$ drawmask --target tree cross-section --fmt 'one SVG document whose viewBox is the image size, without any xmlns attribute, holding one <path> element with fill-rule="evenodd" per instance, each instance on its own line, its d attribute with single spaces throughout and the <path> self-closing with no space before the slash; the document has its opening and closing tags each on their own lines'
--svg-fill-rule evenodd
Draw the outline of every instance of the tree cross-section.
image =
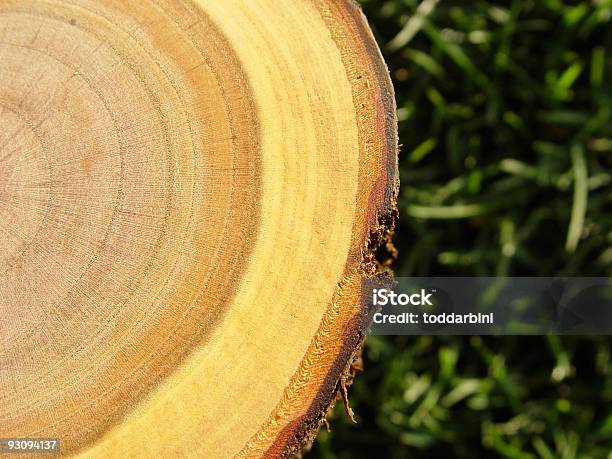
<svg viewBox="0 0 612 459">
<path fill-rule="evenodd" d="M 380 272 L 373 252 L 387 241 L 393 224 L 398 183 L 395 105 L 388 72 L 359 7 L 347 0 L 0 0 L 0 438 L 58 438 L 62 454 L 92 457 L 273 457 L 290 455 L 312 436 L 344 380 L 367 323 L 361 300 L 363 280 Z"/>
</svg>

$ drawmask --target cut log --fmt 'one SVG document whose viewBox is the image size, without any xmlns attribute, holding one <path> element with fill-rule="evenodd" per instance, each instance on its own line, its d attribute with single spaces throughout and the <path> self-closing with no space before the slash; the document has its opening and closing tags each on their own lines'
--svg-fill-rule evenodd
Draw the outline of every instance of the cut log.
<svg viewBox="0 0 612 459">
<path fill-rule="evenodd" d="M 58 438 L 62 453 L 96 457 L 272 457 L 289 455 L 311 438 L 344 381 L 369 319 L 361 304 L 362 282 L 380 271 L 373 252 L 390 237 L 398 185 L 396 120 L 393 93 L 386 67 L 360 9 L 348 0 L 0 0 L 0 438 Z"/>
</svg>

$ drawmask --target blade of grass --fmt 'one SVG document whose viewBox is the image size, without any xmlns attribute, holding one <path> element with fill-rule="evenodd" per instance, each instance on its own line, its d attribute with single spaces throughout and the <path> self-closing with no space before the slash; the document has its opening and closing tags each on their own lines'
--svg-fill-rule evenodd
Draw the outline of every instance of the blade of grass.
<svg viewBox="0 0 612 459">
<path fill-rule="evenodd" d="M 437 146 L 437 140 L 434 138 L 430 138 L 423 142 L 419 145 L 410 153 L 409 158 L 410 162 L 415 164 L 419 162 Z"/>
<path fill-rule="evenodd" d="M 407 45 L 421 29 L 428 15 L 434 11 L 435 7 L 439 0 L 423 0 L 417 8 L 414 15 L 407 21 L 405 25 L 395 37 L 388 43 L 387 48 L 390 51 L 395 51 Z"/>
<path fill-rule="evenodd" d="M 583 64 L 580 62 L 575 62 L 566 69 L 561 75 L 558 81 L 558 87 L 564 90 L 569 90 L 578 78 L 583 70 Z"/>
<path fill-rule="evenodd" d="M 581 236 L 583 230 L 586 211 L 587 207 L 588 189 L 588 177 L 583 147 L 578 144 L 574 144 L 571 148 L 572 167 L 574 176 L 574 190 L 572 207 L 566 242 L 566 249 L 569 253 L 575 251 Z"/>
<path fill-rule="evenodd" d="M 430 56 L 424 52 L 416 49 L 406 49 L 403 54 L 409 59 L 424 69 L 430 74 L 436 77 L 440 78 L 444 76 L 445 72 L 443 67 L 434 59 Z"/>
<path fill-rule="evenodd" d="M 604 74 L 605 52 L 603 47 L 600 46 L 593 49 L 592 54 L 591 60 L 590 75 L 590 84 L 593 89 L 600 89 L 604 78 Z"/>
<path fill-rule="evenodd" d="M 478 69 L 460 46 L 445 39 L 438 29 L 434 26 L 426 22 L 423 24 L 423 30 L 433 43 L 439 48 L 460 68 L 474 80 L 474 82 L 484 88 L 488 88 L 489 84 L 487 77 L 481 72 Z"/>
<path fill-rule="evenodd" d="M 555 455 L 549 448 L 541 437 L 536 437 L 533 441 L 533 445 L 538 454 L 541 459 L 556 459 Z"/>
<path fill-rule="evenodd" d="M 407 207 L 407 214 L 416 218 L 431 219 L 459 219 L 475 217 L 486 213 L 492 209 L 492 206 L 489 206 L 481 204 L 467 204 L 448 206 L 425 206 L 412 204 Z"/>
</svg>

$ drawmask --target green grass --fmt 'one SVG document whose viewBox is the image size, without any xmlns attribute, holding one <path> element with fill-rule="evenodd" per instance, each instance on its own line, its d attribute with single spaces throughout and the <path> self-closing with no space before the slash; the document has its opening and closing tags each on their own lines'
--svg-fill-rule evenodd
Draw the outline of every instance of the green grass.
<svg viewBox="0 0 612 459">
<path fill-rule="evenodd" d="M 401 217 L 396 240 L 400 255 L 394 267 L 399 276 L 453 275 L 548 276 L 560 275 L 611 276 L 612 260 L 612 1 L 517 0 L 504 2 L 462 1 L 362 0 L 362 4 L 389 65 L 396 91 L 402 148 L 400 167 L 402 184 L 399 208 Z M 321 432 L 310 457 L 335 458 L 386 457 L 486 457 L 559 459 L 612 457 L 612 362 L 610 358 L 612 339 L 605 337 L 370 337 L 364 354 L 366 370 L 354 384 L 350 396 L 360 423 L 352 425 L 339 407 L 335 412 L 331 432 Z"/>
</svg>

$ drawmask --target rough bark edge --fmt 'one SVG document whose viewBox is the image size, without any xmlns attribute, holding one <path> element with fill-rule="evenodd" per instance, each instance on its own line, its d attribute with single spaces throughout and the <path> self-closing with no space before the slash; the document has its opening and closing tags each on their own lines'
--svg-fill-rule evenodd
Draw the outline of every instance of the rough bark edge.
<svg viewBox="0 0 612 459">
<path fill-rule="evenodd" d="M 327 424 L 327 419 L 339 400 L 343 399 L 342 390 L 348 390 L 359 372 L 355 364 L 360 359 L 367 334 L 371 325 L 373 316 L 376 311 L 372 309 L 363 309 L 360 315 L 346 327 L 350 331 L 342 346 L 343 350 L 337 357 L 313 401 L 305 415 L 286 426 L 283 431 L 293 431 L 290 442 L 282 441 L 283 435 L 279 435 L 276 441 L 263 456 L 267 458 L 288 458 L 299 457 L 308 451 L 316 438 L 321 427 Z M 391 282 L 392 279 L 388 271 L 376 262 L 378 275 L 371 277 L 380 277 L 382 281 Z M 391 242 L 386 237 L 380 242 Z M 386 233 L 392 236 L 392 230 Z"/>
<path fill-rule="evenodd" d="M 350 15 L 366 47 L 379 84 L 379 95 L 381 99 L 384 135 L 387 144 L 386 173 L 379 180 L 369 200 L 369 210 L 373 212 L 376 223 L 369 229 L 365 245 L 361 250 L 361 262 L 359 268 L 362 278 L 362 285 L 368 278 L 381 277 L 391 280 L 389 269 L 385 267 L 394 256 L 392 240 L 398 215 L 397 198 L 399 191 L 399 175 L 397 159 L 399 153 L 395 99 L 389 72 L 360 6 L 353 0 L 331 0 L 331 3 L 338 4 Z M 313 443 L 322 425 L 326 424 L 326 419 L 341 397 L 341 389 L 346 390 L 352 383 L 356 375 L 354 364 L 359 358 L 375 311 L 362 309 L 360 313 L 347 325 L 342 350 L 335 360 L 306 413 L 285 426 L 271 447 L 264 453 L 263 457 L 282 458 L 299 457 L 308 445 Z M 287 442 L 287 432 L 292 432 Z M 338 290 L 342 293 L 342 284 Z"/>
</svg>

